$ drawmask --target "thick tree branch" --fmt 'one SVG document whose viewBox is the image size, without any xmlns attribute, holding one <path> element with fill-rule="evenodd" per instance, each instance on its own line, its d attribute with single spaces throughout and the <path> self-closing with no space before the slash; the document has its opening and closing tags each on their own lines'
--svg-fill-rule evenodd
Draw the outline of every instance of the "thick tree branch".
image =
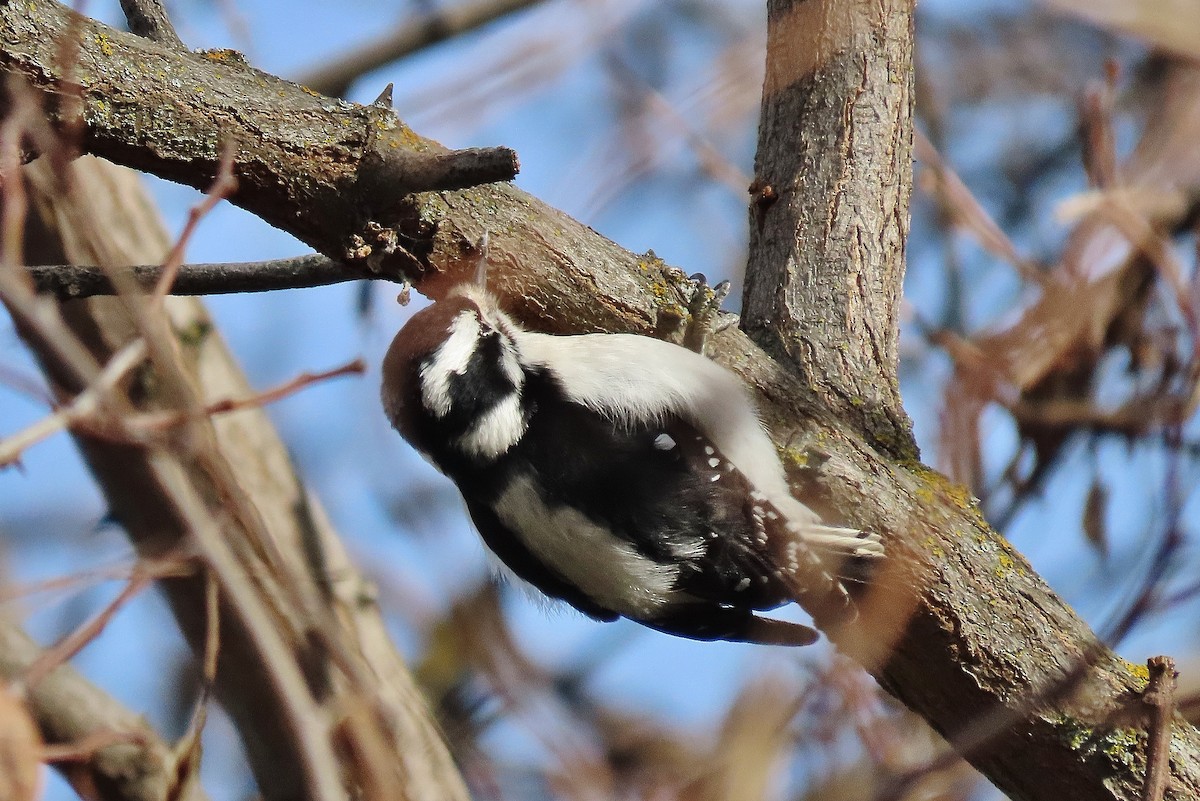
<svg viewBox="0 0 1200 801">
<path fill-rule="evenodd" d="M 410 131 L 388 107 L 340 102 L 249 67 L 235 51 L 181 52 L 78 16 L 54 0 L 0 4 L 0 70 L 23 79 L 41 93 L 50 118 L 61 130 L 73 131 L 81 108 L 85 151 L 201 189 L 211 184 L 225 141 L 235 142 L 234 171 L 240 188 L 230 201 L 291 232 L 320 252 L 338 261 L 361 261 L 377 268 L 402 270 L 418 264 L 403 242 L 396 242 L 393 221 L 410 192 L 456 188 L 513 178 L 517 167 L 515 154 L 506 147 L 453 152 Z M 78 66 L 63 68 L 61 41 L 67 35 L 79 38 Z M 78 94 L 82 103 L 63 101 Z M 320 207 L 320 216 L 307 213 Z"/>
<path fill-rule="evenodd" d="M 1115 657 L 979 514 L 968 493 L 916 462 L 895 390 L 895 306 L 907 199 L 908 77 L 861 38 L 857 20 L 837 18 L 815 28 L 830 35 L 814 52 L 802 27 L 791 56 L 800 68 L 810 53 L 861 68 L 862 103 L 845 112 L 855 130 L 807 152 L 812 170 L 824 159 L 838 161 L 838 173 L 821 172 L 827 194 L 877 222 L 860 225 L 838 214 L 826 217 L 793 205 L 793 173 L 783 174 L 777 202 L 794 221 L 767 236 L 774 208 L 766 205 L 762 233 L 792 272 L 780 276 L 784 295 L 801 289 L 794 255 L 802 222 L 823 257 L 824 270 L 841 270 L 848 283 L 815 294 L 809 323 L 826 313 L 835 324 L 771 346 L 788 366 L 775 363 L 738 330 L 728 330 L 713 338 L 714 355 L 758 389 L 762 411 L 808 501 L 828 516 L 884 534 L 890 556 L 855 628 L 833 633 L 840 647 L 862 659 L 889 690 L 951 738 L 983 713 L 1007 723 L 975 750 L 972 761 L 1014 799 L 1138 799 L 1145 765 L 1144 733 L 1121 727 L 1116 716 L 1145 688 L 1145 671 Z M 400 203 L 387 223 L 407 253 L 399 261 L 420 274 L 418 289 L 437 297 L 471 268 L 471 244 L 487 231 L 496 260 L 489 282 L 515 316 L 533 327 L 555 332 L 598 330 L 653 332 L 662 318 L 683 314 L 682 272 L 623 250 L 594 232 L 507 185 L 469 191 L 419 194 Z M 194 185 L 208 181 L 203 142 L 180 140 L 178 158 L 164 161 L 149 144 L 89 117 L 88 140 L 118 159 Z M 345 204 L 319 187 L 288 202 L 293 215 L 274 213 L 267 219 L 309 241 L 342 242 L 353 215 L 331 220 L 322 200 Z M 799 13 L 886 14 L 872 34 L 876 47 L 891 48 L 906 34 L 911 8 L 811 2 L 785 4 Z M 285 117 L 295 98 L 279 98 L 281 115 L 255 111 L 265 142 L 288 137 L 320 143 L 329 131 L 322 105 L 302 118 Z M 1200 734 L 1178 725 L 1173 736 L 1172 778 L 1181 797 L 1200 796 Z M 133 65 L 91 54 L 94 85 L 112 86 Z M 288 158 L 278 166 L 277 194 L 292 186 L 311 187 L 301 159 Z M 113 92 L 125 106 L 122 114 L 153 119 L 164 99 Z M 871 184 L 839 152 L 863 155 L 881 147 L 878 180 Z M 889 110 L 892 126 L 882 142 L 868 142 L 873 114 Z M 0 34 L 5 48 L 14 48 L 13 8 L 0 8 Z M 1051 691 L 1083 661 L 1091 665 L 1067 693 Z M 184 75 L 188 65 L 153 52 L 153 61 L 170 74 Z M 804 131 L 818 110 L 844 109 L 845 91 L 834 91 L 828 105 L 810 107 Z M 844 235 L 849 251 L 837 257 L 826 225 Z M 875 109 L 864 96 L 877 91 L 893 99 L 886 109 Z M 792 139 L 771 147 L 794 147 L 805 138 L 795 118 Z M 411 134 L 399 144 L 425 150 L 432 145 Z M 19 7 L 43 12 L 45 0 L 30 0 Z M 44 35 L 36 25 L 24 24 L 24 36 Z M 829 360 L 800 357 L 811 346 Z M 319 150 L 317 158 L 334 158 L 345 150 Z M 848 58 L 844 34 L 855 33 Z M 266 181 L 255 192 L 271 193 Z"/>
<path fill-rule="evenodd" d="M 874 4 L 850 0 L 769 0 L 767 65 L 755 169 L 755 190 L 773 192 L 752 204 L 749 260 L 743 297 L 743 328 L 768 352 L 791 367 L 828 402 L 839 418 L 855 421 L 877 448 L 901 458 L 917 458 L 909 423 L 900 401 L 898 382 L 898 304 L 902 288 L 912 170 L 912 1 L 895 0 Z"/>
</svg>

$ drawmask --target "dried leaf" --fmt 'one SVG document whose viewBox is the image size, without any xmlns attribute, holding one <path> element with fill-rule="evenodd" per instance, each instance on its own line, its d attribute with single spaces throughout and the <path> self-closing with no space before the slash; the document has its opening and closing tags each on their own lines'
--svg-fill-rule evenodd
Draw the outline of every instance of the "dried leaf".
<svg viewBox="0 0 1200 801">
<path fill-rule="evenodd" d="M 1083 518 L 1083 527 L 1085 536 L 1090 545 L 1106 560 L 1109 555 L 1109 542 L 1105 516 L 1109 494 L 1107 489 L 1098 476 L 1093 479 L 1085 504 Z"/>
</svg>

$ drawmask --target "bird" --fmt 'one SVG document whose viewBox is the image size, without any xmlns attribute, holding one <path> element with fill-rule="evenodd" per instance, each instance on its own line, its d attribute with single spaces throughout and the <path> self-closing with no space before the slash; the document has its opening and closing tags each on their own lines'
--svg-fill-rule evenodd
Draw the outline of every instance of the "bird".
<svg viewBox="0 0 1200 801">
<path fill-rule="evenodd" d="M 853 600 L 837 572 L 843 562 L 869 562 L 884 556 L 879 535 L 828 524 L 793 495 L 779 457 L 740 378 L 703 355 L 668 341 L 632 334 L 553 335 L 525 329 L 504 312 L 481 278 L 455 286 L 444 298 L 415 313 L 395 336 L 382 365 L 381 401 L 390 423 L 422 456 L 457 485 L 475 528 L 508 573 L 600 622 L 625 618 L 659 631 L 689 639 L 807 646 L 819 637 L 812 627 L 758 614 L 800 601 L 818 617 L 837 623 L 855 615 Z"/>
</svg>

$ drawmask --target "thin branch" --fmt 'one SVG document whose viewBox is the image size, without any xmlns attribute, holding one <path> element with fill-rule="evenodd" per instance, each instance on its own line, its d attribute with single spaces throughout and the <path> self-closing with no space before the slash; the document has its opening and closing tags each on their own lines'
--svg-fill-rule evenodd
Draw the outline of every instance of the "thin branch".
<svg viewBox="0 0 1200 801">
<path fill-rule="evenodd" d="M 381 154 L 374 152 L 363 157 L 363 166 L 366 171 L 361 177 L 359 186 L 367 200 L 375 201 L 380 208 L 386 208 L 401 196 L 416 192 L 457 190 L 485 184 L 512 180 L 519 171 L 519 160 L 515 151 L 506 147 L 469 148 L 441 153 L 421 153 Z"/>
<path fill-rule="evenodd" d="M 135 569 L 152 570 L 156 579 L 177 578 L 193 575 L 196 571 L 194 566 L 181 564 L 174 560 L 167 562 L 149 562 L 142 560 L 138 567 L 128 564 L 119 564 L 87 571 L 80 571 L 39 581 L 21 583 L 16 585 L 0 588 L 0 604 L 7 603 L 19 598 L 25 598 L 42 593 L 82 589 L 98 583 L 112 581 L 129 581 Z"/>
<path fill-rule="evenodd" d="M 1082 151 L 1084 167 L 1091 185 L 1102 190 L 1112 189 L 1120 185 L 1120 169 L 1116 153 L 1114 122 L 1114 108 L 1119 74 L 1115 61 L 1109 59 L 1103 80 L 1092 80 L 1087 87 L 1080 107 Z"/>
<path fill-rule="evenodd" d="M 31 665 L 22 680 L 23 685 L 27 687 L 36 687 L 45 676 L 56 667 L 67 662 L 100 634 L 120 609 L 143 590 L 150 586 L 154 579 L 154 574 L 136 569 L 123 590 L 105 608 L 43 653 L 41 657 Z"/>
<path fill-rule="evenodd" d="M 112 440 L 134 444 L 146 444 L 150 435 L 184 424 L 196 418 L 183 411 L 167 411 L 103 415 L 104 398 L 124 376 L 147 357 L 143 340 L 137 339 L 111 359 L 92 386 L 79 395 L 69 404 L 24 429 L 0 440 L 0 468 L 17 462 L 26 449 L 64 429 L 73 429 Z M 287 397 L 311 385 L 346 375 L 360 375 L 366 372 L 366 364 L 359 358 L 339 367 L 315 373 L 305 372 L 277 387 L 243 398 L 227 398 L 210 403 L 203 407 L 200 417 L 213 416 L 266 405 Z"/>
<path fill-rule="evenodd" d="M 959 176 L 945 161 L 929 139 L 918 129 L 914 129 L 914 156 L 932 172 L 934 194 L 943 212 L 954 222 L 973 235 L 980 246 L 1011 265 L 1023 279 L 1034 284 L 1040 284 L 1043 279 L 1036 264 L 1022 255 L 1008 236 L 994 220 Z"/>
<path fill-rule="evenodd" d="M 135 34 L 151 40 L 175 50 L 187 50 L 186 46 L 175 30 L 163 5 L 161 0 L 120 0 L 120 4 L 131 31 Z"/>
<path fill-rule="evenodd" d="M 182 264 L 168 294 L 183 296 L 257 292 L 316 287 L 351 281 L 379 279 L 404 284 L 404 278 L 389 271 L 375 272 L 362 263 L 345 264 L 317 254 L 298 257 L 254 262 Z M 104 269 L 88 265 L 35 265 L 26 268 L 38 291 L 53 294 L 62 300 L 117 294 Z M 163 266 L 151 264 L 128 267 L 121 270 L 131 273 L 134 280 L 147 290 L 153 287 L 163 273 Z"/>
<path fill-rule="evenodd" d="M 1150 708 L 1151 718 L 1148 732 L 1146 777 L 1143 792 L 1143 801 L 1162 801 L 1170 780 L 1170 752 L 1172 721 L 1175 711 L 1175 692 L 1177 675 L 1173 659 L 1165 656 L 1156 656 L 1148 659 L 1149 681 L 1143 696 L 1144 703 Z"/>
<path fill-rule="evenodd" d="M 146 349 L 142 340 L 138 339 L 126 346 L 112 358 L 89 387 L 67 405 L 24 429 L 0 440 L 0 469 L 16 461 L 27 448 L 78 422 L 94 415 L 103 406 L 105 399 L 119 381 L 146 358 Z"/>
<path fill-rule="evenodd" d="M 289 396 L 311 385 L 346 375 L 363 375 L 366 371 L 366 363 L 360 358 L 339 367 L 317 373 L 305 372 L 281 385 L 245 398 L 228 398 L 207 404 L 202 411 L 202 416 L 210 416 L 264 406 Z M 184 411 L 149 412 L 127 415 L 121 426 L 133 433 L 148 431 L 159 431 L 184 424 L 193 419 Z"/>
<path fill-rule="evenodd" d="M 203 651 L 202 680 L 200 695 L 196 702 L 188 728 L 175 747 L 176 761 L 175 777 L 181 786 L 198 783 L 201 755 L 201 740 L 207 720 L 210 699 L 214 690 L 220 643 L 220 611 L 218 583 L 213 571 L 205 571 L 205 642 Z"/>
<path fill-rule="evenodd" d="M 403 22 L 387 35 L 336 61 L 323 65 L 299 79 L 299 83 L 323 94 L 343 97 L 359 76 L 402 58 L 418 50 L 473 30 L 500 18 L 538 4 L 543 0 L 478 0 L 472 3 L 460 4 L 452 8 L 435 8 Z"/>
<path fill-rule="evenodd" d="M 98 730 L 75 742 L 43 746 L 42 757 L 45 762 L 51 764 L 74 763 L 86 763 L 94 759 L 98 752 L 113 745 L 130 744 L 143 746 L 147 743 L 143 732 L 123 732 L 108 730 Z"/>
</svg>

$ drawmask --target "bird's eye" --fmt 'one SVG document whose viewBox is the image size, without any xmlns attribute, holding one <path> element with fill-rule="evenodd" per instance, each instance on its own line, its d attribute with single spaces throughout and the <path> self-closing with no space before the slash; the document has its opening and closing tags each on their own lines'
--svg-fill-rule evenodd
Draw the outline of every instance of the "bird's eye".
<svg viewBox="0 0 1200 801">
<path fill-rule="evenodd" d="M 676 441 L 668 434 L 664 433 L 660 433 L 653 441 L 653 445 L 656 450 L 669 451 L 677 447 Z"/>
</svg>

